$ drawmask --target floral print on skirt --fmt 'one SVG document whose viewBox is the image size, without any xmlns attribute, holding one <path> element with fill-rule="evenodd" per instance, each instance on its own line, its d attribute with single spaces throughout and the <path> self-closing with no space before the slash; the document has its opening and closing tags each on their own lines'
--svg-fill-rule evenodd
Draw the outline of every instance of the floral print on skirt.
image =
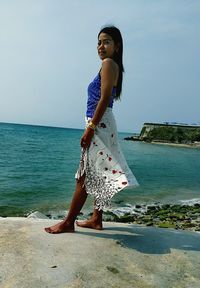
<svg viewBox="0 0 200 288">
<path fill-rule="evenodd" d="M 88 149 L 82 149 L 80 164 L 75 176 L 77 180 L 85 173 L 85 184 L 86 192 L 94 196 L 95 198 L 95 208 L 99 210 L 110 207 L 112 197 L 118 192 L 128 186 L 135 187 L 139 186 L 139 184 L 129 167 L 125 159 L 118 141 L 117 129 L 115 119 L 111 108 L 108 107 L 105 112 L 100 122 L 95 129 L 95 133 L 90 146 Z M 86 126 L 87 128 L 88 122 L 91 118 L 86 117 Z"/>
</svg>

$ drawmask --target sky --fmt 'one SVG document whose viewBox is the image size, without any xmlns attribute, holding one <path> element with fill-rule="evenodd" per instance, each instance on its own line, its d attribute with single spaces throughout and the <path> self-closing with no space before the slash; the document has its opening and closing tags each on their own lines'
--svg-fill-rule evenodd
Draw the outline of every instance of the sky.
<svg viewBox="0 0 200 288">
<path fill-rule="evenodd" d="M 84 128 L 84 121 L 87 99 L 87 87 L 97 74 L 101 66 L 101 61 L 97 54 L 97 36 L 101 28 L 106 25 L 114 25 L 118 27 L 122 34 L 124 45 L 123 61 L 125 70 L 121 100 L 114 103 L 113 111 L 117 122 L 118 131 L 138 133 L 145 122 L 174 122 L 191 124 L 196 123 L 200 124 L 200 10 L 200 0 L 72 0 L 0 0 L 0 122 L 16 123 L 75 128 Z"/>
</svg>

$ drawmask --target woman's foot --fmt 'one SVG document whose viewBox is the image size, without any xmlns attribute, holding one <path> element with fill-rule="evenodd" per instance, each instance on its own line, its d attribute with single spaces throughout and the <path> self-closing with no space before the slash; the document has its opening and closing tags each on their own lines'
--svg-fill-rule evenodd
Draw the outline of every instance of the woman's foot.
<svg viewBox="0 0 200 288">
<path fill-rule="evenodd" d="M 76 224 L 81 227 L 85 228 L 89 228 L 98 230 L 102 230 L 103 229 L 102 224 L 102 222 L 99 222 L 98 220 L 98 222 L 92 219 L 88 219 L 90 220 L 80 221 L 76 221 Z"/>
<path fill-rule="evenodd" d="M 65 233 L 70 232 L 74 232 L 74 224 L 71 224 L 67 223 L 63 220 L 64 221 L 60 222 L 55 225 L 48 227 L 44 228 L 44 230 L 48 233 L 54 234 Z"/>
</svg>

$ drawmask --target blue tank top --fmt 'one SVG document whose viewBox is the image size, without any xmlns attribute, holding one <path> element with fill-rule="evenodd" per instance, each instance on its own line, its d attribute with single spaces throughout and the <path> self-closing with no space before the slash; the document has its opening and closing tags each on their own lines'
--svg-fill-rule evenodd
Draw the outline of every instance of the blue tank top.
<svg viewBox="0 0 200 288">
<path fill-rule="evenodd" d="M 86 116 L 92 118 L 94 114 L 96 108 L 101 96 L 101 84 L 100 71 L 98 74 L 90 84 L 89 83 L 88 90 L 88 94 L 87 107 Z M 112 95 L 111 100 L 108 106 L 108 107 L 112 108 L 115 95 L 116 95 L 116 87 L 113 87 L 112 91 Z"/>
</svg>

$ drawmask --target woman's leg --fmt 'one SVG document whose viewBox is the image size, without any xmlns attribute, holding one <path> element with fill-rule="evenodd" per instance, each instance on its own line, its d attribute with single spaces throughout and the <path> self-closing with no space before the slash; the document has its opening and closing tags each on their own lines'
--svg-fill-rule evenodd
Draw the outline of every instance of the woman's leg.
<svg viewBox="0 0 200 288">
<path fill-rule="evenodd" d="M 54 234 L 68 232 L 74 232 L 74 222 L 77 216 L 81 210 L 86 200 L 88 194 L 87 194 L 85 189 L 84 182 L 85 177 L 84 175 L 77 181 L 76 185 L 76 189 L 74 193 L 70 207 L 68 214 L 63 221 L 62 221 L 57 224 L 50 227 L 45 228 L 45 230 L 46 232 Z"/>
<path fill-rule="evenodd" d="M 83 221 L 76 221 L 76 224 L 81 227 L 87 228 L 98 229 L 96 230 L 101 230 L 103 229 L 102 222 L 102 218 L 103 210 L 98 211 L 100 210 L 94 208 L 92 217 L 90 219 Z"/>
</svg>

